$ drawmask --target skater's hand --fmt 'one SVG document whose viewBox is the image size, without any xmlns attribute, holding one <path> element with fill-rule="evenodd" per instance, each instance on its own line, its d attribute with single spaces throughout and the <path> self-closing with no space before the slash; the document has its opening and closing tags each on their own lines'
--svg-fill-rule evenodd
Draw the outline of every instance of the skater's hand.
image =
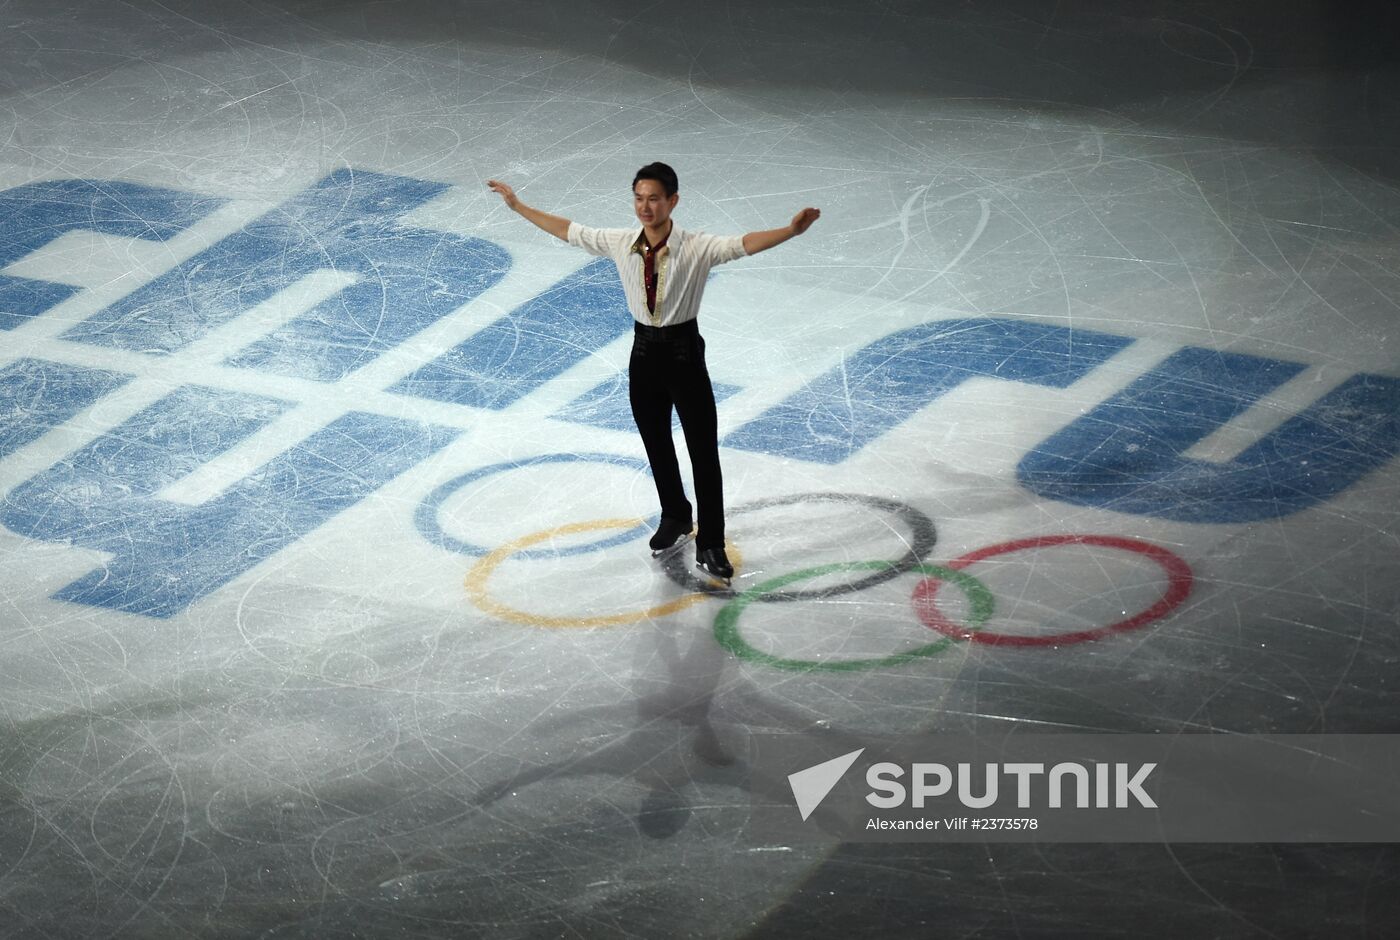
<svg viewBox="0 0 1400 940">
<path fill-rule="evenodd" d="M 509 185 L 497 180 L 488 180 L 487 186 L 502 197 L 508 207 L 513 210 L 517 209 L 519 201 L 513 189 Z"/>
<path fill-rule="evenodd" d="M 568 219 L 538 210 L 520 201 L 515 192 L 508 184 L 495 179 L 487 181 L 488 188 L 502 197 L 508 207 L 541 229 L 566 242 L 571 224 Z"/>
<path fill-rule="evenodd" d="M 806 232 L 815 221 L 820 218 L 821 213 L 819 209 L 809 207 L 802 210 L 795 216 L 790 224 L 793 235 L 800 235 Z"/>
</svg>

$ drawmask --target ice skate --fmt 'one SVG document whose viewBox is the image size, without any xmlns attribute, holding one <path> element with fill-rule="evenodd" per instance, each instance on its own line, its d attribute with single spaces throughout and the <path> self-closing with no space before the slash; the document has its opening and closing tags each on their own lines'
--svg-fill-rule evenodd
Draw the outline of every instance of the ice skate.
<svg viewBox="0 0 1400 940">
<path fill-rule="evenodd" d="M 651 538 L 649 544 L 654 558 L 667 554 L 685 544 L 689 539 L 692 533 L 693 525 L 692 521 L 682 521 L 662 516 L 657 532 Z"/>
<path fill-rule="evenodd" d="M 723 580 L 728 586 L 733 576 L 734 570 L 726 555 L 723 546 L 705 549 L 697 549 L 695 566 L 716 579 Z"/>
</svg>

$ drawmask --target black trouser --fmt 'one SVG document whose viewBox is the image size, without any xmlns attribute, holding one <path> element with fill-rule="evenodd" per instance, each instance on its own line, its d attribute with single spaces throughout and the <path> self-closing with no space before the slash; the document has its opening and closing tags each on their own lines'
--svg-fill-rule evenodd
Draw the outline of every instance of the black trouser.
<svg viewBox="0 0 1400 940">
<path fill-rule="evenodd" d="M 629 364 L 629 395 L 634 419 L 646 449 L 664 517 L 685 521 L 692 520 L 692 507 L 685 495 L 672 435 L 672 408 L 679 416 L 692 464 L 698 515 L 697 549 L 720 547 L 724 541 L 724 519 L 721 469 L 718 455 L 716 404 L 704 357 L 705 345 L 695 320 L 673 326 L 657 328 L 635 323 L 634 343 Z"/>
</svg>

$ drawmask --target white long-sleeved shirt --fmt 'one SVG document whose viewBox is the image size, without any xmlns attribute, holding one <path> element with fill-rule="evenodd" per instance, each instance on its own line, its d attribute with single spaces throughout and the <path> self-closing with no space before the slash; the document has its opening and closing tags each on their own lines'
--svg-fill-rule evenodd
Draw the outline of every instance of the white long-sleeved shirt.
<svg viewBox="0 0 1400 940">
<path fill-rule="evenodd" d="M 597 256 L 611 258 L 616 264 L 630 311 L 637 322 L 652 326 L 670 326 L 696 319 L 709 271 L 714 266 L 746 256 L 742 236 L 720 236 L 683 230 L 673 222 L 671 232 L 656 258 L 657 291 L 655 313 L 648 309 L 644 272 L 643 248 L 645 244 L 643 229 L 599 229 L 571 222 L 567 234 L 569 243 Z"/>
</svg>

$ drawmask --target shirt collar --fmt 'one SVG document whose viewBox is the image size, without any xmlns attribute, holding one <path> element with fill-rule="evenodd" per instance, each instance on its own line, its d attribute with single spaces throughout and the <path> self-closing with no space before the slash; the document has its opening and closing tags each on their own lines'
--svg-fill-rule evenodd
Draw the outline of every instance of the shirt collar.
<svg viewBox="0 0 1400 940">
<path fill-rule="evenodd" d="M 645 228 L 642 227 L 637 230 L 637 234 L 631 246 L 630 252 L 639 254 L 643 254 L 647 244 L 645 234 Z M 671 230 L 658 248 L 658 249 L 665 248 L 681 233 L 681 228 L 672 220 Z"/>
</svg>

